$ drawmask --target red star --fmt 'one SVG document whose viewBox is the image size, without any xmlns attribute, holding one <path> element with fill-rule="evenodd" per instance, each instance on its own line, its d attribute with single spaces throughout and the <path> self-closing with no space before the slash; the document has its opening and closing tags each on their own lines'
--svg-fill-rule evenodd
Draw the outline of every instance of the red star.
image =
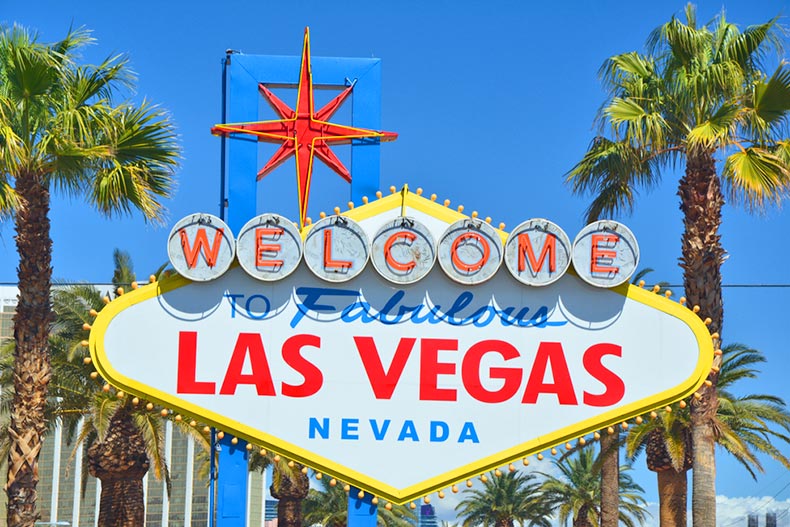
<svg viewBox="0 0 790 527">
<path fill-rule="evenodd" d="M 309 44 L 309 28 L 305 28 L 304 40 L 297 95 L 296 111 L 292 109 L 261 83 L 258 85 L 260 93 L 282 119 L 249 123 L 218 124 L 210 130 L 215 135 L 249 134 L 257 137 L 260 142 L 281 143 L 280 147 L 257 175 L 258 181 L 295 154 L 301 227 L 305 224 L 314 156 L 316 156 L 346 181 L 351 182 L 351 173 L 330 148 L 330 144 L 350 144 L 352 139 L 374 137 L 382 141 L 391 141 L 397 139 L 397 134 L 334 124 L 328 121 L 351 93 L 354 85 L 349 86 L 317 112 L 314 111 L 314 103 Z"/>
</svg>

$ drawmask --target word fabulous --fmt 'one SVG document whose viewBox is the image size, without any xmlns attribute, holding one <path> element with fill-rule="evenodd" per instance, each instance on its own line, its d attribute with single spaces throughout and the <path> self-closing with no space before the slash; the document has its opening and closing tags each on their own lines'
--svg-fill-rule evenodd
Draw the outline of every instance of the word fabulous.
<svg viewBox="0 0 790 527">
<path fill-rule="evenodd" d="M 182 276 L 195 281 L 207 281 L 217 278 L 227 270 L 235 258 L 248 274 L 261 281 L 280 280 L 292 273 L 302 260 L 315 275 L 328 282 L 346 282 L 361 273 L 369 261 L 382 277 L 395 284 L 412 284 L 429 273 L 437 261 L 449 278 L 464 285 L 479 284 L 491 278 L 504 263 L 516 280 L 531 286 L 543 286 L 553 283 L 564 274 L 572 262 L 578 276 L 586 282 L 597 287 L 614 287 L 627 281 L 636 269 L 639 257 L 638 244 L 630 230 L 618 222 L 603 220 L 588 225 L 580 231 L 573 243 L 559 226 L 545 219 L 531 219 L 517 226 L 502 243 L 504 235 L 485 222 L 470 218 L 460 220 L 448 226 L 437 240 L 427 226 L 410 217 L 399 217 L 382 224 L 370 239 L 360 224 L 342 215 L 329 216 L 315 223 L 303 239 L 295 225 L 284 217 L 274 214 L 261 214 L 245 224 L 235 238 L 227 225 L 217 217 L 207 214 L 194 214 L 179 221 L 171 232 L 168 243 L 168 252 L 171 263 Z"/>
</svg>

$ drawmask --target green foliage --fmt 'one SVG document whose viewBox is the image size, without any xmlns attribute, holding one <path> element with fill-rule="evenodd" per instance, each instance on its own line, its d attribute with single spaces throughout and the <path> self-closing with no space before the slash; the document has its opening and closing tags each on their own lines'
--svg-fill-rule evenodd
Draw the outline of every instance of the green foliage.
<svg viewBox="0 0 790 527">
<path fill-rule="evenodd" d="M 540 485 L 535 475 L 516 471 L 496 476 L 493 472 L 483 480 L 483 489 L 465 490 L 463 499 L 455 508 L 464 527 L 512 527 L 516 524 L 520 525 L 542 527 L 550 527 L 551 508 L 540 492 Z"/>
<path fill-rule="evenodd" d="M 765 72 L 763 63 L 771 51 L 781 52 L 783 28 L 774 20 L 740 31 L 737 26 L 727 21 L 723 12 L 707 25 L 697 26 L 694 5 L 688 4 L 684 22 L 674 17 L 651 34 L 647 43 L 647 53 L 630 52 L 610 57 L 600 69 L 600 76 L 609 95 L 598 118 L 601 135 L 594 139 L 583 158 L 566 175 L 574 192 L 594 196 L 586 217 L 590 221 L 619 212 L 633 211 L 635 194 L 640 190 L 650 191 L 660 181 L 662 169 L 672 166 L 680 159 L 702 153 L 719 152 L 725 160 L 721 177 L 732 201 L 743 203 L 748 209 L 758 210 L 780 201 L 790 190 L 790 158 L 787 145 L 790 108 L 790 66 L 783 62 L 772 72 Z"/>
<path fill-rule="evenodd" d="M 761 352 L 736 342 L 722 348 L 722 360 L 718 380 L 718 409 L 714 425 L 717 444 L 739 461 L 752 477 L 756 479 L 756 472 L 764 472 L 758 456 L 763 453 L 790 468 L 790 460 L 776 445 L 780 443 L 790 444 L 790 413 L 784 401 L 779 397 L 763 394 L 736 395 L 731 391 L 740 380 L 757 378 L 760 372 L 754 366 L 767 360 Z M 670 413 L 662 412 L 656 418 L 630 428 L 626 441 L 626 455 L 633 459 L 644 450 L 649 434 L 656 429 L 661 433 L 675 469 L 680 470 L 683 465 L 686 446 L 684 435 L 691 426 L 688 407 L 684 409 L 675 409 Z"/>
<path fill-rule="evenodd" d="M 319 480 L 319 488 L 310 488 L 307 498 L 303 502 L 303 521 L 306 526 L 320 524 L 324 527 L 345 527 L 348 522 L 348 501 L 349 497 L 343 489 L 343 483 L 332 484 L 326 477 Z M 378 508 L 377 523 L 378 527 L 413 527 L 417 521 L 417 515 L 407 507 L 394 505 L 389 510 L 379 504 Z"/>
<path fill-rule="evenodd" d="M 171 196 L 173 188 L 173 171 L 177 164 L 179 150 L 173 125 L 164 111 L 146 102 L 139 105 L 117 99 L 129 92 L 134 79 L 125 56 L 110 56 L 98 65 L 78 65 L 79 50 L 93 41 L 86 29 L 71 30 L 62 41 L 50 44 L 39 43 L 37 36 L 18 26 L 0 30 L 0 211 L 8 215 L 19 205 L 14 189 L 14 178 L 35 174 L 51 186 L 70 195 L 81 196 L 107 216 L 139 209 L 146 219 L 161 221 L 164 211 L 159 199 Z"/>
<path fill-rule="evenodd" d="M 601 495 L 600 464 L 592 446 L 589 445 L 578 450 L 575 455 L 563 457 L 552 462 L 559 471 L 559 476 L 541 473 L 546 478 L 540 489 L 542 493 L 541 499 L 552 507 L 557 512 L 560 524 L 567 525 L 569 519 L 577 523 L 579 516 L 583 516 L 584 522 L 595 527 L 600 524 L 600 507 Z M 620 501 L 620 522 L 627 527 L 633 527 L 638 524 L 642 524 L 647 516 L 646 503 L 642 496 L 643 489 L 635 483 L 628 473 L 630 466 L 621 466 L 619 477 Z"/>
</svg>

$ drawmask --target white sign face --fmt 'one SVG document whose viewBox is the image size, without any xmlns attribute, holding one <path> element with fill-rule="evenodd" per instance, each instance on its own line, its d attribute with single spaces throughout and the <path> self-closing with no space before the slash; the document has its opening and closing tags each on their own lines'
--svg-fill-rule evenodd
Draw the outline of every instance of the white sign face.
<svg viewBox="0 0 790 527">
<path fill-rule="evenodd" d="M 196 285 L 180 276 L 142 288 L 111 302 L 98 316 L 91 332 L 91 350 L 97 369 L 111 383 L 131 393 L 136 393 L 337 477 L 391 501 L 403 503 L 507 463 L 690 395 L 705 379 L 713 357 L 710 336 L 702 322 L 688 308 L 638 288 L 598 289 L 569 274 L 552 284 L 537 288 L 520 283 L 504 269 L 473 287 L 455 282 L 436 266 L 415 284 L 389 285 L 372 266 L 365 266 L 353 280 L 336 284 L 318 277 L 303 263 L 287 278 L 262 284 L 237 266 L 212 282 Z M 414 196 L 403 206 L 395 196 L 392 208 L 366 216 L 363 206 L 354 210 L 358 226 L 370 238 L 401 215 L 401 207 L 438 239 L 457 218 Z M 322 240 L 321 224 L 315 224 L 316 239 Z"/>
</svg>

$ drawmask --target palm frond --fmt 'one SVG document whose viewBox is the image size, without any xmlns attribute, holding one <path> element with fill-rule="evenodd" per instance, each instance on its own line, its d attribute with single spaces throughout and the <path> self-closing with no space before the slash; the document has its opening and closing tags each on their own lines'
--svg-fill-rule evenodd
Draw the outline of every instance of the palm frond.
<svg viewBox="0 0 790 527">
<path fill-rule="evenodd" d="M 756 147 L 748 147 L 732 154 L 726 159 L 722 173 L 722 180 L 732 202 L 744 204 L 749 210 L 761 211 L 770 205 L 779 204 L 787 194 L 790 187 L 790 167 L 771 151 Z"/>
<path fill-rule="evenodd" d="M 753 102 L 750 106 L 761 120 L 769 124 L 785 121 L 790 110 L 790 66 L 784 61 L 767 81 L 759 80 L 755 81 L 753 88 Z"/>
</svg>

